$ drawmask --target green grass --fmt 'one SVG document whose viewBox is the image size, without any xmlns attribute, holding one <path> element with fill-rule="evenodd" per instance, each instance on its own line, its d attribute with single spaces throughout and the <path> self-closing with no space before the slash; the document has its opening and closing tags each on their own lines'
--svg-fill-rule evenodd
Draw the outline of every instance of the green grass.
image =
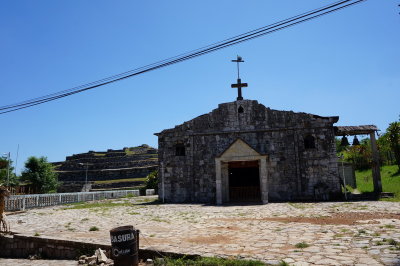
<svg viewBox="0 0 400 266">
<path fill-rule="evenodd" d="M 366 230 L 362 229 L 361 229 L 357 231 L 359 232 L 357 233 L 362 234 L 366 234 Z"/>
<path fill-rule="evenodd" d="M 135 178 L 119 179 L 109 180 L 95 181 L 94 184 L 110 184 L 114 183 L 129 182 L 137 181 L 138 182 L 144 182 L 146 179 L 146 177 L 142 178 Z"/>
<path fill-rule="evenodd" d="M 154 217 L 151 219 L 152 221 L 161 222 L 170 223 L 168 220 L 162 219 L 159 217 Z"/>
<path fill-rule="evenodd" d="M 91 226 L 93 227 L 90 227 L 89 231 L 99 231 L 99 228 L 95 226 Z"/>
<path fill-rule="evenodd" d="M 76 209 L 81 209 L 100 208 L 106 208 L 122 206 L 127 206 L 125 207 L 133 206 L 134 204 L 127 201 L 119 202 L 121 201 L 114 202 L 110 200 L 106 200 L 108 201 L 92 202 L 80 202 L 76 203 L 68 204 L 68 207 L 64 208 L 63 209 L 63 210 Z"/>
<path fill-rule="evenodd" d="M 297 248 L 301 248 L 301 249 L 309 247 L 310 245 L 304 242 L 299 242 L 301 243 L 298 243 L 294 246 Z"/>
<path fill-rule="evenodd" d="M 129 198 L 138 197 L 134 194 L 132 193 L 128 194 L 125 196 L 121 198 Z"/>
<path fill-rule="evenodd" d="M 305 204 L 300 203 L 296 203 L 290 202 L 288 204 L 293 207 L 297 209 L 303 209 L 307 208 Z"/>
<path fill-rule="evenodd" d="M 395 197 L 391 199 L 381 199 L 387 201 L 400 201 L 400 174 L 396 165 L 390 166 L 382 166 L 381 169 L 382 191 L 386 192 L 390 192 L 395 193 Z M 357 189 L 361 192 L 373 192 L 373 186 L 372 171 L 370 168 L 369 170 L 355 171 L 357 184 Z"/>
<path fill-rule="evenodd" d="M 393 239 L 387 239 L 386 241 L 389 245 L 393 245 L 395 246 L 399 244 L 400 244 L 400 243 Z"/>
<path fill-rule="evenodd" d="M 135 202 L 131 202 L 130 200 L 125 198 L 120 198 L 122 199 L 105 200 L 92 202 L 81 202 L 68 204 L 66 205 L 67 207 L 61 209 L 61 210 L 84 209 L 95 209 L 92 211 L 105 211 L 111 209 L 109 208 L 118 207 L 137 207 L 135 208 L 146 207 L 140 205 L 155 205 L 159 204 L 159 203 L 158 199 L 151 198 L 139 199 Z M 131 213 L 131 214 L 135 215 L 136 213 L 135 212 Z"/>
<path fill-rule="evenodd" d="M 156 266 L 166 265 L 164 266 L 258 266 L 267 265 L 264 263 L 259 261 L 251 260 L 228 259 L 212 257 L 198 257 L 200 258 L 190 259 L 185 258 L 173 259 L 172 258 L 156 259 L 153 264 Z"/>
<path fill-rule="evenodd" d="M 396 227 L 395 226 L 390 224 L 383 226 L 386 228 L 392 229 Z"/>
</svg>

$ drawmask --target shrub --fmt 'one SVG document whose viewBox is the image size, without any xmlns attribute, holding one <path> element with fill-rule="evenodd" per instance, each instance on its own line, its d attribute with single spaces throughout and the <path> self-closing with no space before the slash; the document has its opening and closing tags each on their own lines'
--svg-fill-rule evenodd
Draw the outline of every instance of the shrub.
<svg viewBox="0 0 400 266">
<path fill-rule="evenodd" d="M 145 190 L 148 189 L 154 189 L 157 195 L 158 189 L 158 172 L 157 170 L 152 172 L 146 176 L 146 180 L 144 181 L 145 185 Z"/>
</svg>

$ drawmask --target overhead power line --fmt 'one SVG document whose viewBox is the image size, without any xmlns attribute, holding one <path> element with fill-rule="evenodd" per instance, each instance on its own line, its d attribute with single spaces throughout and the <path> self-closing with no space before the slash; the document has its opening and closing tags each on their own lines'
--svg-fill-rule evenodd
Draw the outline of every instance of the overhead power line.
<svg viewBox="0 0 400 266">
<path fill-rule="evenodd" d="M 266 26 L 261 27 L 256 29 L 194 50 L 147 65 L 99 80 L 76 87 L 24 101 L 14 104 L 6 105 L 0 107 L 0 114 L 3 114 L 31 107 L 79 93 L 119 81 L 131 77 L 148 72 L 174 64 L 207 54 L 224 48 L 257 38 L 316 18 L 329 14 L 365 1 L 367 0 L 343 0 L 312 10 Z"/>
</svg>

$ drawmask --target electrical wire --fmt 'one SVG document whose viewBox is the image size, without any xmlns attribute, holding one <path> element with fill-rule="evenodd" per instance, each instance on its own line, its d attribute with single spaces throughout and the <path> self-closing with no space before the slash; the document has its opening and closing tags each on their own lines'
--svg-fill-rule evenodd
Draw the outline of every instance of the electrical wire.
<svg viewBox="0 0 400 266">
<path fill-rule="evenodd" d="M 52 101 L 92 89 L 119 81 L 131 77 L 148 72 L 174 64 L 188 60 L 197 57 L 234 45 L 278 31 L 328 14 L 365 1 L 367 0 L 343 0 L 294 16 L 274 23 L 215 43 L 172 57 L 150 64 L 128 71 L 76 87 L 58 92 L 35 98 L 18 103 L 0 107 L 0 114 L 3 114 L 31 107 L 37 105 Z"/>
<path fill-rule="evenodd" d="M 310 11 L 309 11 L 296 16 L 291 17 L 287 19 L 265 26 L 239 35 L 234 37 L 229 38 L 194 50 L 184 53 L 178 55 L 173 57 L 156 62 L 145 66 L 128 71 L 115 75 L 96 81 L 82 85 L 73 88 L 58 92 L 50 94 L 36 98 L 24 101 L 18 104 L 28 103 L 36 100 L 40 100 L 46 98 L 63 93 L 65 93 L 76 90 L 93 85 L 97 83 L 103 82 L 120 77 L 121 76 L 129 74 L 135 71 L 138 71 L 147 67 L 150 67 L 182 56 L 216 45 L 248 34 L 254 32 L 288 21 L 294 19 L 298 17 L 303 16 L 320 9 L 315 9 Z M 333 5 L 341 4 L 346 1 L 341 0 L 326 6 L 320 8 L 324 8 Z M 7 105 L 0 108 L 1 110 L 14 105 Z"/>
<path fill-rule="evenodd" d="M 61 97 L 65 97 L 85 90 L 94 88 L 100 85 L 104 85 L 109 84 L 110 79 L 117 78 L 115 81 L 121 80 L 118 77 L 122 76 L 126 78 L 131 76 L 132 70 L 104 79 L 80 86 L 69 90 L 63 91 L 67 93 L 61 95 L 57 95 L 60 93 L 56 93 L 48 96 L 56 95 L 56 96 L 52 97 L 45 98 L 45 96 L 38 98 L 32 100 L 28 101 L 15 105 L 2 107 L 0 110 L 11 108 L 15 108 L 21 106 L 27 105 L 28 107 L 42 103 L 57 99 Z M 345 3 L 346 2 L 351 2 L 348 0 L 346 1 L 340 1 L 320 9 L 316 9 L 302 14 L 270 25 L 278 25 L 278 26 L 296 19 L 304 17 L 305 15 L 309 15 L 322 10 Z M 106 82 L 92 86 L 87 88 L 83 88 L 86 86 L 98 83 L 104 81 Z M 272 28 L 268 26 L 258 28 L 263 30 L 267 27 Z M 169 59 L 158 61 L 163 63 Z M 154 63 L 146 66 L 148 66 L 152 66 L 158 63 Z M 140 70 L 146 67 L 138 68 L 134 70 Z M 140 72 L 138 73 L 133 73 L 133 75 L 139 74 L 144 72 Z M 228 42 L 231 42 L 234 37 L 226 40 L 232 40 Z M 212 47 L 211 50 L 218 48 L 216 47 Z M 199 52 L 202 54 L 207 50 Z M 147 69 L 148 72 L 154 69 Z M 125 73 L 130 76 L 123 76 Z M 193 58 L 190 54 L 188 58 Z M 235 37 L 246 35 L 242 34 Z M 251 31 L 252 32 L 257 31 L 258 29 Z M 201 48 L 194 50 L 195 51 L 200 50 Z M 15 110 L 23 109 L 24 108 L 19 108 Z M 233 41 L 237 41 L 237 38 L 233 40 Z M 82 91 L 79 89 L 83 87 Z M 170 65 L 169 61 L 167 65 Z M 159 69 L 159 66 L 155 67 Z M 259 30 L 256 34 L 260 32 Z M 247 35 L 243 37 L 248 37 Z M 210 45 L 205 47 L 212 46 Z M 177 56 L 172 58 L 179 57 Z M 218 42 L 217 44 L 222 42 Z"/>
</svg>

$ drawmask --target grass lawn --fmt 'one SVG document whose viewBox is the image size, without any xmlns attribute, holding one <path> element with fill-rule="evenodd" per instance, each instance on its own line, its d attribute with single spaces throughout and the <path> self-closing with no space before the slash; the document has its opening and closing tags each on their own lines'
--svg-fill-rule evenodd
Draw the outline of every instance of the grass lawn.
<svg viewBox="0 0 400 266">
<path fill-rule="evenodd" d="M 157 266 L 165 265 L 168 266 L 258 266 L 267 265 L 264 263 L 259 261 L 251 260 L 228 259 L 212 257 L 200 257 L 196 259 L 188 259 L 184 258 L 176 259 L 168 258 L 160 259 L 156 259 L 154 265 Z M 278 265 L 287 265 L 289 264 L 282 263 Z"/>
<path fill-rule="evenodd" d="M 395 193 L 395 199 L 383 199 L 385 200 L 396 201 L 400 201 L 400 174 L 396 165 L 390 166 L 382 166 L 381 169 L 382 188 L 383 192 L 391 192 Z M 373 184 L 372 171 L 370 168 L 369 170 L 357 171 L 355 172 L 356 176 L 357 188 L 360 192 L 373 192 Z"/>
<path fill-rule="evenodd" d="M 81 209 L 103 208 L 121 207 L 119 206 L 127 207 L 131 207 L 135 205 L 148 204 L 158 204 L 158 199 L 151 198 L 137 199 L 137 200 L 133 202 L 129 200 L 129 198 L 133 198 L 137 196 L 135 196 L 131 194 L 127 196 L 122 198 L 110 200 L 104 200 L 88 202 L 80 202 L 67 204 L 65 208 L 62 208 L 62 210 Z"/>
</svg>

